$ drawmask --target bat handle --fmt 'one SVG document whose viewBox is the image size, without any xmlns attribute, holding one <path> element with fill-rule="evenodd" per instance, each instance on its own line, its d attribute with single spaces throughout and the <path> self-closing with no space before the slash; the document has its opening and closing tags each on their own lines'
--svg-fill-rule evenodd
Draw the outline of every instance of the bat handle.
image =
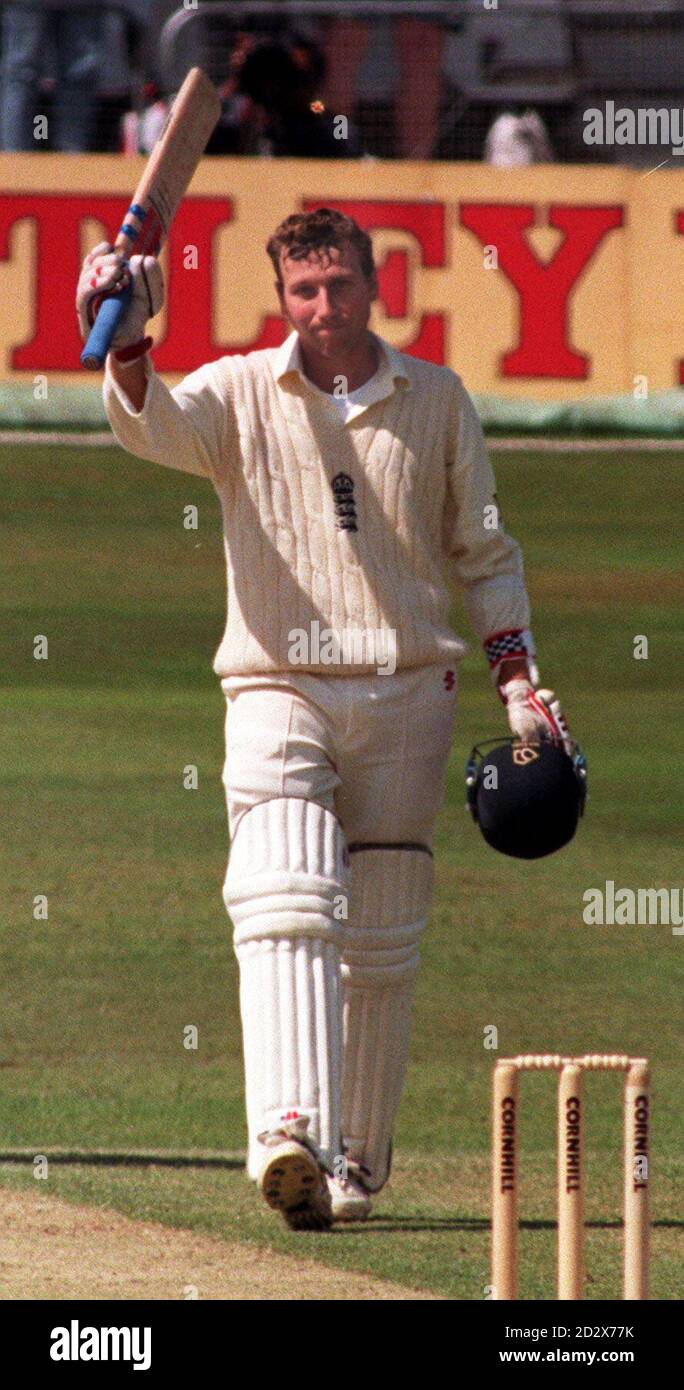
<svg viewBox="0 0 684 1390">
<path fill-rule="evenodd" d="M 122 291 L 115 295 L 105 298 L 102 302 L 80 358 L 82 366 L 90 370 L 99 370 L 103 365 L 122 316 L 131 301 L 133 290 L 132 284 L 128 284 Z"/>
</svg>

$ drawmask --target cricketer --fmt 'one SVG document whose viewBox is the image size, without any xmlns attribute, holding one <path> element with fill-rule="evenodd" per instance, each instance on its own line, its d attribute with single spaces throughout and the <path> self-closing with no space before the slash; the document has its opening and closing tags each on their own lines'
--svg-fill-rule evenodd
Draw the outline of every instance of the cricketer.
<svg viewBox="0 0 684 1390">
<path fill-rule="evenodd" d="M 154 257 L 132 257 L 129 264 L 103 242 L 85 260 L 76 296 L 82 334 L 87 337 L 98 298 L 132 281 L 133 294 L 108 356 L 104 380 L 105 409 L 118 442 L 133 455 L 210 479 L 221 501 L 227 572 L 227 625 L 213 665 L 226 697 L 225 787 L 231 846 L 223 891 L 239 967 L 248 1133 L 248 1173 L 265 1200 L 294 1229 L 326 1229 L 333 1221 L 362 1220 L 390 1174 L 393 1129 L 407 1062 L 412 994 L 432 895 L 434 822 L 442 800 L 457 699 L 457 667 L 467 647 L 449 624 L 450 584 L 458 584 L 515 736 L 525 742 L 548 734 L 548 716 L 538 696 L 528 601 L 519 546 L 503 530 L 480 422 L 460 379 L 452 370 L 397 351 L 368 327 L 378 289 L 371 239 L 353 220 L 334 209 L 287 216 L 268 241 L 280 306 L 292 332 L 279 348 L 221 357 L 193 372 L 171 391 L 154 372 L 145 324 L 163 305 L 162 271 Z"/>
</svg>

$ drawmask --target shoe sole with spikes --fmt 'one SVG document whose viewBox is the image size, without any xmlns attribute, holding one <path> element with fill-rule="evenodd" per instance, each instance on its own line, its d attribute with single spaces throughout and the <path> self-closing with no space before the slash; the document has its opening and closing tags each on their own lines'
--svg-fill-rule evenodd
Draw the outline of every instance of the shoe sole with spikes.
<svg viewBox="0 0 684 1390">
<path fill-rule="evenodd" d="M 330 1200 L 322 1173 L 314 1156 L 306 1146 L 295 1140 L 286 1140 L 276 1146 L 265 1162 L 258 1180 L 258 1187 L 268 1205 L 281 1213 L 290 1227 L 299 1230 L 325 1230 L 331 1225 L 332 1217 Z"/>
</svg>

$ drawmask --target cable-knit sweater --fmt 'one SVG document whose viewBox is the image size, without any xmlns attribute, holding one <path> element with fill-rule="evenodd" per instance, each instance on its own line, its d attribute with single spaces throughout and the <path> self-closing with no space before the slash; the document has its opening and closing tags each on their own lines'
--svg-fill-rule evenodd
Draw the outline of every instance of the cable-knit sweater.
<svg viewBox="0 0 684 1390">
<path fill-rule="evenodd" d="M 529 627 L 529 610 L 519 547 L 502 529 L 496 509 L 494 480 L 476 410 L 453 370 L 399 353 L 375 334 L 380 366 L 374 377 L 352 396 L 346 415 L 304 376 L 296 333 L 279 348 L 223 357 L 200 368 L 170 391 L 147 362 L 148 384 L 143 410 L 137 413 L 108 370 L 104 382 L 105 407 L 116 439 L 135 456 L 211 478 L 221 502 L 227 570 L 227 625 L 213 665 L 220 676 L 294 670 L 345 675 L 371 673 L 379 665 L 370 647 L 348 643 L 343 664 L 331 664 L 320 633 L 390 633 L 398 670 L 438 662 L 454 664 L 468 648 L 449 625 L 449 579 L 461 585 L 469 618 L 479 638 Z M 293 633 L 319 634 L 307 651 Z"/>
</svg>

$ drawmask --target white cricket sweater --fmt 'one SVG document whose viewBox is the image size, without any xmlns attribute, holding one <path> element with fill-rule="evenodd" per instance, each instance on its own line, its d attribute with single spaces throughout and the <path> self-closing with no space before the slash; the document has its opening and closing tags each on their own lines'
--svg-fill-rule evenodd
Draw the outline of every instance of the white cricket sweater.
<svg viewBox="0 0 684 1390">
<path fill-rule="evenodd" d="M 469 619 L 480 640 L 530 624 L 520 548 L 496 523 L 495 484 L 476 410 L 454 371 L 398 352 L 375 334 L 381 364 L 343 420 L 333 401 L 308 382 L 301 369 L 298 336 L 293 332 L 280 348 L 223 357 L 200 368 L 170 391 L 148 363 L 148 386 L 143 410 L 137 414 L 107 369 L 104 382 L 104 403 L 116 440 L 134 456 L 211 478 L 221 502 L 227 570 L 227 625 L 213 665 L 220 677 L 290 671 L 356 675 L 375 672 L 378 664 L 370 647 L 348 643 L 343 664 L 329 665 L 320 634 L 369 633 L 390 632 L 398 670 L 437 662 L 452 666 L 468 649 L 449 624 L 449 580 L 461 586 Z M 303 631 L 320 635 L 305 661 L 293 634 Z"/>
</svg>

